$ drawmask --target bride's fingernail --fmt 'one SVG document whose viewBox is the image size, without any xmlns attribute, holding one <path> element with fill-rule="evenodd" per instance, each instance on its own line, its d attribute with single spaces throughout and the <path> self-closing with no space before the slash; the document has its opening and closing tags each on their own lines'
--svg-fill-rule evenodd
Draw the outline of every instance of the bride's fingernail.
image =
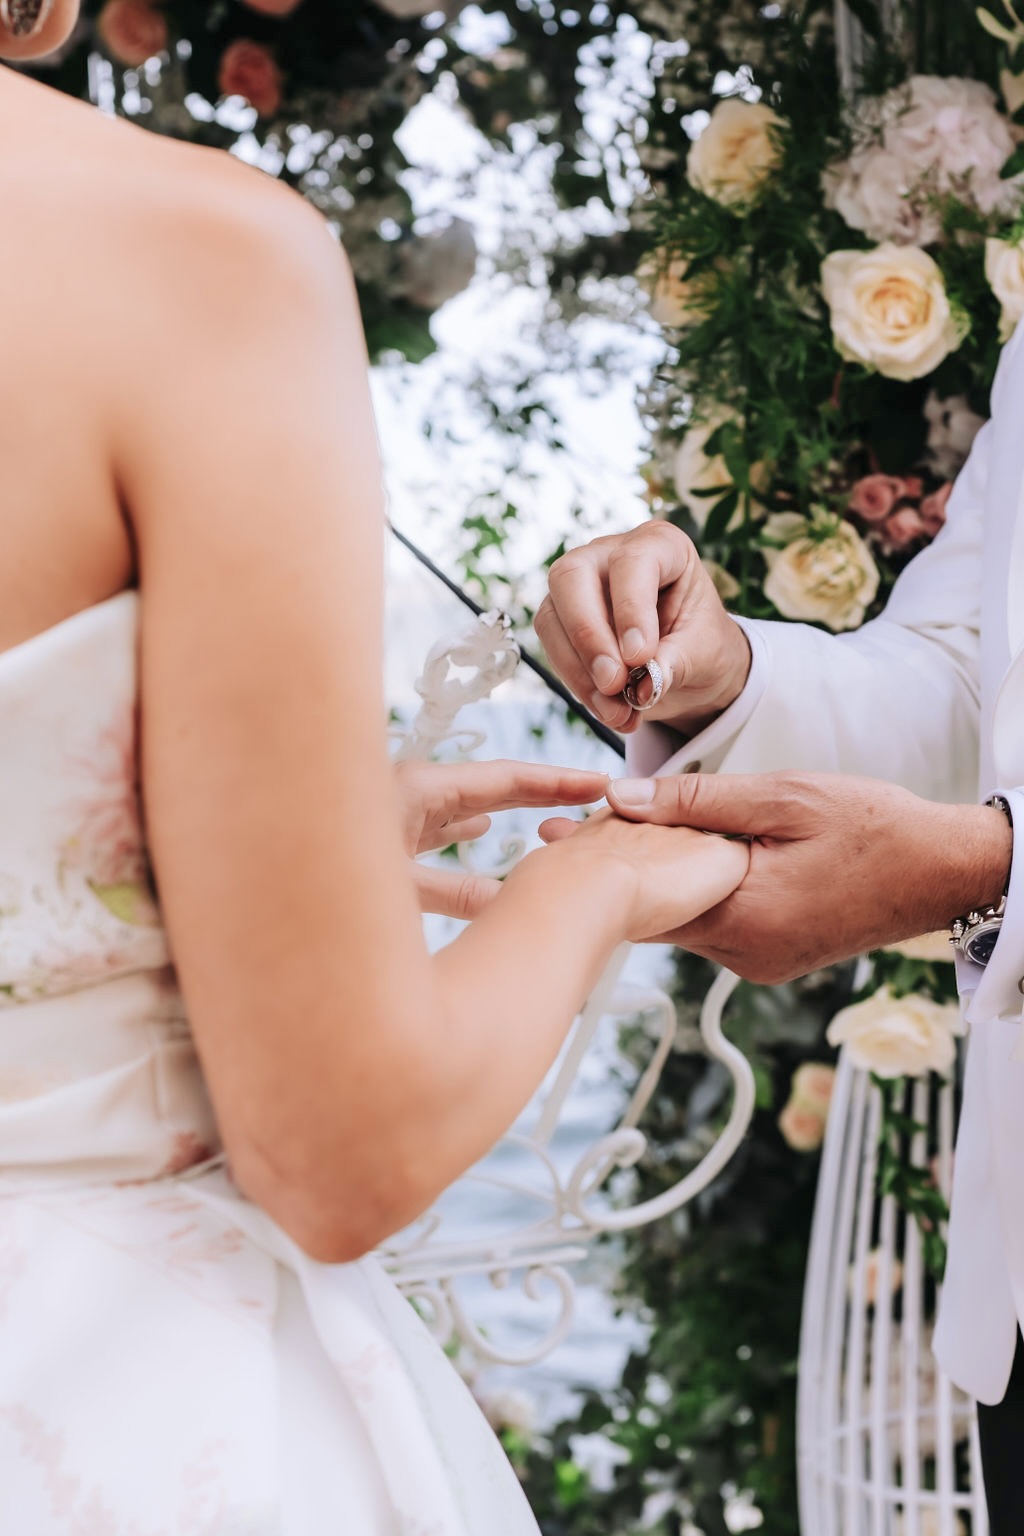
<svg viewBox="0 0 1024 1536">
<path fill-rule="evenodd" d="M 617 800 L 625 805 L 644 805 L 652 802 L 656 792 L 656 780 L 643 778 L 635 779 L 625 778 L 614 782 L 611 787 Z"/>
<path fill-rule="evenodd" d="M 40 29 L 50 8 L 51 0 L 0 0 L 0 20 L 11 35 L 20 39 L 27 38 Z"/>
</svg>

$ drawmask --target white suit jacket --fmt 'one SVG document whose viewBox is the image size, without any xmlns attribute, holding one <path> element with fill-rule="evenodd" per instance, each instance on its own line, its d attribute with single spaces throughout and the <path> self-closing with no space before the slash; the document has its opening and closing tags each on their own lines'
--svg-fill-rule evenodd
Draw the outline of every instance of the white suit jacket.
<svg viewBox="0 0 1024 1536">
<path fill-rule="evenodd" d="M 936 1337 L 936 1353 L 952 1379 L 984 1403 L 1001 1401 L 1010 1374 L 1018 1320 L 1024 1320 L 1024 1063 L 1018 1050 L 1024 1000 L 1018 985 L 1024 975 L 1024 323 L 1002 356 L 992 393 L 992 417 L 981 433 L 949 499 L 947 526 L 902 574 L 882 615 L 851 635 L 833 636 L 805 625 L 743 621 L 755 655 L 750 677 L 742 696 L 711 726 L 679 750 L 679 738 L 657 725 L 646 725 L 629 741 L 629 772 L 811 770 L 863 774 L 897 782 L 931 799 L 971 803 L 999 790 L 1011 802 L 1016 836 L 1005 920 L 988 967 L 961 966 L 960 983 L 971 1031 L 963 1108 L 955 1161 L 948 1265 Z"/>
</svg>

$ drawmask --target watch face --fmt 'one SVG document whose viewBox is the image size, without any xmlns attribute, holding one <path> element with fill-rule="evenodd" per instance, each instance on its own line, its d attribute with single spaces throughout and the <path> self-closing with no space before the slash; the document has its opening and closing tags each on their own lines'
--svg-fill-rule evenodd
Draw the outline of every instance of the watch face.
<svg viewBox="0 0 1024 1536">
<path fill-rule="evenodd" d="M 964 950 L 968 958 L 975 963 L 984 966 L 990 960 L 999 936 L 1001 923 L 997 920 L 982 925 L 965 943 Z"/>
</svg>

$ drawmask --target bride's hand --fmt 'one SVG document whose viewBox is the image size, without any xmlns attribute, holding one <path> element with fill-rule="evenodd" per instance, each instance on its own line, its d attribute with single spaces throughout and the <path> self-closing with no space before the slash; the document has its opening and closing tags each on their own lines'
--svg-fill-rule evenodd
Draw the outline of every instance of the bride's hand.
<svg viewBox="0 0 1024 1536">
<path fill-rule="evenodd" d="M 609 782 L 606 774 L 504 760 L 453 764 L 403 763 L 396 766 L 403 821 L 403 839 L 410 858 L 428 851 L 479 838 L 490 828 L 490 813 L 517 807 L 579 806 L 603 799 Z M 501 882 L 463 870 L 443 870 L 414 863 L 413 869 L 421 910 L 467 919 L 474 917 L 499 891 Z"/>
<path fill-rule="evenodd" d="M 582 823 L 559 817 L 542 823 L 539 834 L 548 844 L 559 843 L 583 856 L 615 860 L 623 870 L 624 936 L 633 942 L 657 941 L 672 942 L 672 933 L 722 902 L 743 882 L 749 868 L 750 852 L 747 841 L 724 838 L 687 827 L 661 827 L 661 831 L 687 833 L 683 838 L 637 838 L 636 832 L 658 830 L 652 825 L 626 822 L 610 810 L 602 810 Z"/>
</svg>

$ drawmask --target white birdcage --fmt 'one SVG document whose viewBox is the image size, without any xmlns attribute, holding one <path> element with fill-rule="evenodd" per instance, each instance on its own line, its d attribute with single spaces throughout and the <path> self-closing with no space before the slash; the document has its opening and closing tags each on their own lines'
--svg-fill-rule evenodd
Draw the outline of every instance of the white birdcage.
<svg viewBox="0 0 1024 1536">
<path fill-rule="evenodd" d="M 838 1070 L 825 1141 L 806 1282 L 799 1367 L 798 1436 L 801 1529 L 805 1536 L 967 1536 L 988 1536 L 974 1405 L 937 1367 L 929 1345 L 938 1295 L 924 1265 L 920 1230 L 898 1208 L 895 1198 L 876 1194 L 882 1102 L 877 1087 L 844 1056 Z M 907 1150 L 916 1166 L 931 1161 L 936 1182 L 948 1201 L 952 1170 L 955 1107 L 952 1081 L 937 1087 L 921 1078 L 909 1087 L 905 1110 L 919 1126 Z"/>
<path fill-rule="evenodd" d="M 672 998 L 656 987 L 627 985 L 620 980 L 628 945 L 615 953 L 575 1022 L 554 1073 L 531 1107 L 527 1128 L 510 1134 L 489 1157 L 464 1177 L 488 1195 L 476 1208 L 494 1213 L 494 1221 L 477 1223 L 472 1236 L 448 1237 L 443 1209 L 431 1210 L 415 1228 L 385 1245 L 380 1255 L 399 1287 L 419 1305 L 439 1339 L 460 1346 L 481 1364 L 529 1365 L 541 1359 L 565 1337 L 573 1318 L 575 1287 L 572 1269 L 600 1234 L 625 1231 L 679 1210 L 708 1186 L 738 1149 L 754 1111 L 755 1085 L 750 1063 L 722 1034 L 722 1012 L 739 978 L 720 971 L 709 991 L 701 1012 L 700 1033 L 707 1052 L 723 1064 L 734 1084 L 733 1104 L 725 1128 L 694 1169 L 671 1188 L 637 1205 L 612 1198 L 607 1187 L 617 1172 L 636 1166 L 647 1144 L 639 1123 L 677 1036 L 677 1018 Z M 514 671 L 519 653 L 506 621 L 498 614 L 487 614 L 468 630 L 431 648 L 415 688 L 423 703 L 409 728 L 397 731 L 396 759 L 429 758 L 442 744 L 456 741 L 464 752 L 481 746 L 483 733 L 458 726 L 459 710 L 486 697 Z M 579 1070 L 604 1020 L 643 1019 L 652 1054 L 614 1129 L 564 1157 L 552 1146 Z M 481 1276 L 504 1288 L 515 1276 L 530 1301 L 554 1301 L 554 1314 L 538 1305 L 535 1335 L 510 1347 L 482 1329 L 463 1297 L 464 1281 Z M 488 873 L 506 873 L 525 849 L 515 840 L 505 845 L 502 865 Z"/>
</svg>

